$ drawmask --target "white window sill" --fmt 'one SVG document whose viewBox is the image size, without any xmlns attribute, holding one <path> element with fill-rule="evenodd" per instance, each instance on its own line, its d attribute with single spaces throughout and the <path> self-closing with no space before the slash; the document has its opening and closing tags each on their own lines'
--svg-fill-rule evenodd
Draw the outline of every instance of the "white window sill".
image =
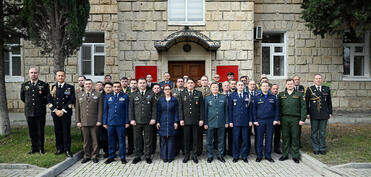
<svg viewBox="0 0 371 177">
<path fill-rule="evenodd" d="M 96 76 L 86 75 L 84 76 L 88 79 L 90 79 L 94 82 L 98 82 L 99 81 L 103 82 L 104 80 L 104 76 Z"/>
<path fill-rule="evenodd" d="M 171 26 L 169 25 L 178 26 L 204 26 L 205 24 L 205 22 L 203 21 L 196 22 L 192 22 L 176 21 L 168 21 L 168 25 Z"/>
<path fill-rule="evenodd" d="M 267 75 L 268 79 L 271 80 L 284 80 L 288 78 L 287 76 L 271 76 Z"/>
<path fill-rule="evenodd" d="M 343 79 L 343 81 L 371 81 L 371 77 L 363 76 L 344 76 Z"/>
<path fill-rule="evenodd" d="M 9 83 L 16 82 L 24 82 L 24 77 L 22 76 L 5 76 L 5 82 L 11 82 Z"/>
</svg>

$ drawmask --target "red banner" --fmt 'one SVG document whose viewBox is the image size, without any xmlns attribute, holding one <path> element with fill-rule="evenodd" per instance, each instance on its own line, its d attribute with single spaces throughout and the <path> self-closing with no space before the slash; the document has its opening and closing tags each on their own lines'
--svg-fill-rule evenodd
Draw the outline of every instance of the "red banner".
<svg viewBox="0 0 371 177">
<path fill-rule="evenodd" d="M 216 66 L 216 72 L 220 77 L 220 82 L 223 82 L 228 80 L 227 77 L 227 73 L 232 72 L 234 73 L 234 80 L 238 80 L 239 79 L 238 72 L 238 65 L 226 65 L 222 66 Z"/>
<path fill-rule="evenodd" d="M 144 78 L 149 74 L 151 75 L 153 79 L 152 82 L 157 82 L 157 66 L 135 66 L 135 77 L 137 81 L 140 78 Z"/>
</svg>

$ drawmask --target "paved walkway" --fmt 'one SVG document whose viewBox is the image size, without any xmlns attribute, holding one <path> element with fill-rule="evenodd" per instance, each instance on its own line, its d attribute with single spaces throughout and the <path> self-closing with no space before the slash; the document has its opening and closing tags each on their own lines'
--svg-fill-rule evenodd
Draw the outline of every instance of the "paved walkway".
<svg viewBox="0 0 371 177">
<path fill-rule="evenodd" d="M 159 158 L 159 154 L 155 153 L 152 164 L 148 164 L 143 160 L 136 165 L 130 164 L 134 157 L 132 155 L 127 158 L 129 160 L 128 164 L 122 164 L 117 157 L 115 162 L 107 165 L 103 163 L 105 159 L 100 159 L 99 163 L 95 164 L 91 161 L 81 165 L 81 160 L 79 161 L 61 174 L 59 176 L 63 177 L 70 176 L 133 176 L 137 177 L 141 176 L 145 177 L 150 176 L 226 176 L 285 176 L 283 177 L 292 176 L 301 176 L 305 177 L 314 176 L 321 176 L 320 174 L 304 164 L 304 163 L 297 164 L 290 160 L 282 162 L 277 160 L 280 156 L 275 153 L 271 155 L 276 162 L 272 163 L 265 160 L 259 163 L 255 162 L 256 155 L 251 155 L 247 164 L 240 160 L 239 162 L 235 163 L 232 162 L 232 157 L 227 156 L 225 164 L 215 160 L 211 163 L 207 163 L 206 159 L 206 155 L 201 156 L 199 163 L 195 164 L 192 160 L 185 164 L 182 162 L 183 156 L 177 157 L 172 163 L 165 163 Z"/>
</svg>

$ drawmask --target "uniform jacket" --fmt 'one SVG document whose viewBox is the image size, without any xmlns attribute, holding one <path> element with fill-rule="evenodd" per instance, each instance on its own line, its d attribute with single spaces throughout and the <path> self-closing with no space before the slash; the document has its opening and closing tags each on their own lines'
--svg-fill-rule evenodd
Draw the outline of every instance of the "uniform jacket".
<svg viewBox="0 0 371 177">
<path fill-rule="evenodd" d="M 233 123 L 233 126 L 249 126 L 249 122 L 252 122 L 252 113 L 251 109 L 252 105 L 252 98 L 247 92 L 243 92 L 242 94 L 242 98 L 241 99 L 238 93 L 239 92 L 233 92 L 229 97 L 229 123 Z"/>
<path fill-rule="evenodd" d="M 150 120 L 155 120 L 158 118 L 156 117 L 157 111 L 157 101 L 156 101 L 154 92 L 150 90 L 146 90 L 144 96 L 142 96 L 140 91 L 135 92 L 131 93 L 129 105 L 129 119 L 131 120 L 135 120 L 137 124 L 149 124 Z"/>
<path fill-rule="evenodd" d="M 296 86 L 294 87 L 296 91 L 301 92 L 305 94 L 306 88 L 302 85 L 297 86 L 300 88 L 296 89 Z"/>
<path fill-rule="evenodd" d="M 162 136 L 173 136 L 176 134 L 176 130 L 174 128 L 174 123 L 178 123 L 179 121 L 179 107 L 178 102 L 176 98 L 172 96 L 169 101 L 166 101 L 166 97 L 162 96 L 159 100 L 157 106 L 157 121 L 160 125 L 160 129 L 158 131 L 159 135 Z"/>
<path fill-rule="evenodd" d="M 205 125 L 208 125 L 208 127 L 213 128 L 221 128 L 225 127 L 225 124 L 228 124 L 228 101 L 227 96 L 219 94 L 215 97 L 212 93 L 211 95 L 205 97 Z"/>
<path fill-rule="evenodd" d="M 72 108 L 75 102 L 75 91 L 74 86 L 70 85 L 71 84 L 64 83 L 63 87 L 62 88 L 58 88 L 58 83 L 55 83 L 57 84 L 52 85 L 51 90 L 48 97 L 49 108 L 50 108 L 52 112 L 55 109 L 59 110 L 63 110 L 67 111 L 66 115 L 71 116 L 72 114 Z"/>
<path fill-rule="evenodd" d="M 264 97 L 266 96 L 262 93 L 260 93 L 254 97 L 254 101 L 252 109 L 253 119 L 255 123 L 257 120 L 268 119 L 273 119 L 276 121 L 280 120 L 279 119 L 279 109 L 277 100 L 275 95 L 269 93 L 267 94 L 267 98 Z"/>
<path fill-rule="evenodd" d="M 129 124 L 128 116 L 129 98 L 127 94 L 120 92 L 118 94 L 116 98 L 115 95 L 112 91 L 112 93 L 105 96 L 103 114 L 103 125 L 114 126 L 124 126 L 125 124 Z"/>
<path fill-rule="evenodd" d="M 185 90 L 187 89 L 185 88 L 184 87 L 182 91 L 177 88 L 172 88 L 174 89 L 171 89 L 172 96 L 174 96 L 178 101 L 179 102 L 180 97 L 180 93 Z"/>
<path fill-rule="evenodd" d="M 306 94 L 306 99 L 307 115 L 310 115 L 311 120 L 312 119 L 327 119 L 329 118 L 329 114 L 332 114 L 332 109 L 331 92 L 329 87 L 325 86 L 321 86 L 321 91 L 317 90 L 316 86 L 312 86 L 307 89 Z"/>
<path fill-rule="evenodd" d="M 49 85 L 46 83 L 40 80 L 38 80 L 35 86 L 31 85 L 31 81 L 24 82 L 21 86 L 21 90 L 20 95 L 21 99 L 24 103 L 25 115 L 27 117 L 32 117 L 45 116 L 46 114 L 46 106 L 48 102 L 47 98 L 49 94 Z"/>
<path fill-rule="evenodd" d="M 102 122 L 103 108 L 103 102 L 102 97 L 100 93 L 94 90 L 87 97 L 87 95 L 86 91 L 80 91 L 82 92 L 76 94 L 75 115 L 75 119 L 77 123 L 81 123 L 82 126 L 96 126 L 97 121 L 98 122 Z"/>
<path fill-rule="evenodd" d="M 285 92 L 280 92 L 278 96 L 279 110 L 280 114 L 280 118 L 285 116 L 292 117 L 297 117 L 301 119 L 303 121 L 305 121 L 307 112 L 306 109 L 306 104 L 304 94 L 300 92 L 294 90 L 290 96 L 287 91 L 286 89 Z"/>
<path fill-rule="evenodd" d="M 162 90 L 163 88 L 166 84 L 170 85 L 171 89 L 172 88 L 174 87 L 174 83 L 170 81 L 165 82 L 167 81 L 161 81 L 159 84 Z"/>
<path fill-rule="evenodd" d="M 208 87 L 198 87 L 195 89 L 201 92 L 204 99 L 205 99 L 205 97 L 210 95 L 211 93 L 210 88 Z"/>
<path fill-rule="evenodd" d="M 179 106 L 179 119 L 184 121 L 185 126 L 186 125 L 199 125 L 199 121 L 204 120 L 204 100 L 201 92 L 196 90 L 192 90 L 192 95 L 189 95 L 189 93 L 187 89 L 186 90 L 180 93 Z"/>
</svg>

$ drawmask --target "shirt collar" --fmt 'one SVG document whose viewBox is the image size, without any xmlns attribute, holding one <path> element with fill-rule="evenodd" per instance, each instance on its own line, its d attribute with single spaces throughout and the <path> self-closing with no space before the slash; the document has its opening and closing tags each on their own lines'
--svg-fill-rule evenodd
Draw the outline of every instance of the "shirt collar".
<svg viewBox="0 0 371 177">
<path fill-rule="evenodd" d="M 61 83 L 61 85 L 58 81 L 58 86 L 59 86 L 63 87 L 65 83 L 66 82 Z"/>
</svg>

